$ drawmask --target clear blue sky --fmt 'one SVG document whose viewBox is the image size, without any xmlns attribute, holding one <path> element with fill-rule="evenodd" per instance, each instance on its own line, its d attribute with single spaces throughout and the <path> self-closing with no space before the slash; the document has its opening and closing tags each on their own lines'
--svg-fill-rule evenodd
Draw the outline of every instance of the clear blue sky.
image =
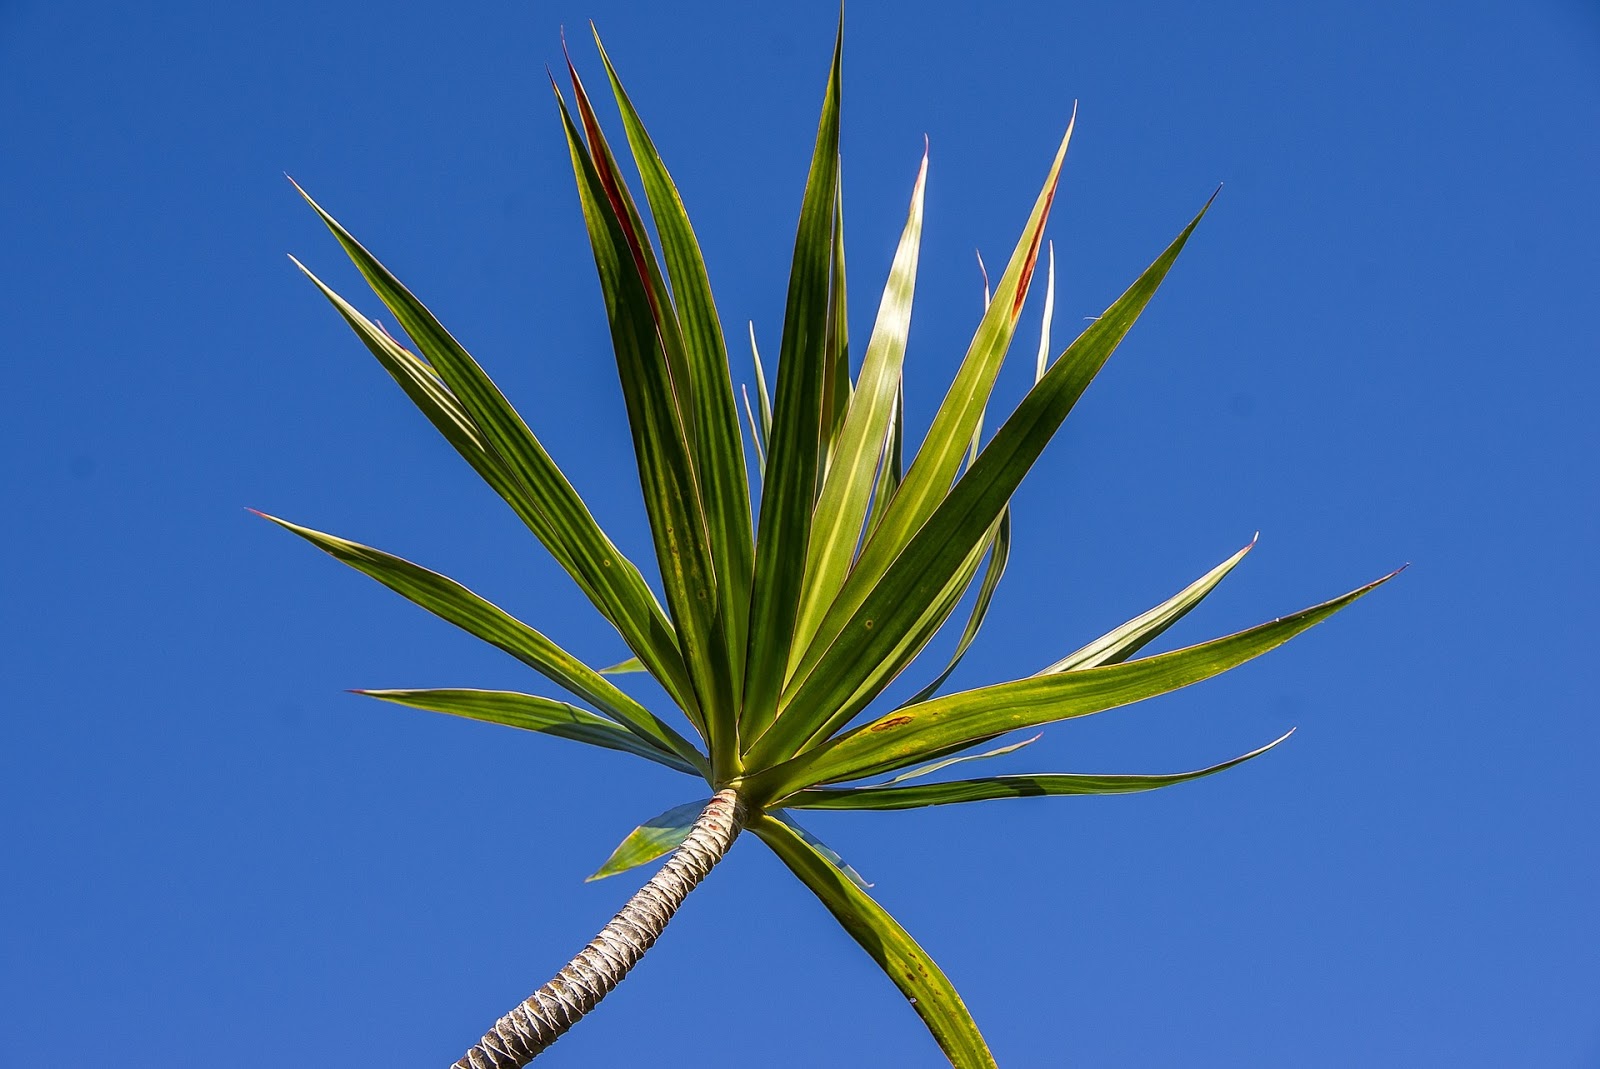
<svg viewBox="0 0 1600 1069">
<path fill-rule="evenodd" d="M 1014 239 L 1075 99 L 1081 114 L 1055 217 L 1059 341 L 1118 294 L 1212 192 L 1226 188 L 1164 289 L 1015 500 L 1016 546 L 988 626 L 954 682 L 970 685 L 1026 674 L 1161 599 L 1262 531 L 1257 551 L 1170 639 L 1183 645 L 1317 602 L 1411 561 L 1402 579 L 1284 649 L 1204 687 L 1049 731 L 1007 771 L 1172 771 L 1218 761 L 1300 726 L 1289 745 L 1231 774 L 1153 795 L 815 817 L 815 830 L 856 864 L 960 987 L 1002 1065 L 1600 1066 L 1600 823 L 1595 802 L 1596 467 L 1600 14 L 1592 3 L 859 3 L 848 11 L 843 151 L 855 332 L 866 334 L 926 133 L 932 146 L 927 226 L 909 359 L 912 426 L 924 426 L 980 311 L 974 248 L 999 258 Z M 692 796 L 684 780 L 600 750 L 363 702 L 343 687 L 538 685 L 525 671 L 244 511 L 249 505 L 390 549 L 457 576 L 601 664 L 624 648 L 509 513 L 440 442 L 283 256 L 291 250 L 370 310 L 352 270 L 280 175 L 288 170 L 404 276 L 489 367 L 635 560 L 649 547 L 597 287 L 545 78 L 565 23 L 583 69 L 599 77 L 583 24 L 595 18 L 677 177 L 702 238 L 742 380 L 746 320 L 775 348 L 787 259 L 834 26 L 831 4 L 261 4 L 0 4 L 0 227 L 8 400 L 0 431 L 0 642 L 0 1065 L 443 1065 L 595 932 L 640 878 L 581 882 L 635 823 Z M 696 893 L 644 965 L 541 1066 L 638 1065 L 673 1040 L 658 1066 L 937 1066 L 940 1056 L 898 994 L 798 883 L 752 839 Z M 1027 343 L 1000 382 L 1008 404 L 1029 380 Z"/>
</svg>

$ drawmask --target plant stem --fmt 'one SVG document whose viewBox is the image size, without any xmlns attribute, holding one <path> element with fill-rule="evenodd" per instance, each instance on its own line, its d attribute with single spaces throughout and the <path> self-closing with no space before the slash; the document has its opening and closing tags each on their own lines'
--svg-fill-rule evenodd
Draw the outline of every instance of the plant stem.
<svg viewBox="0 0 1600 1069">
<path fill-rule="evenodd" d="M 746 811 L 733 788 L 718 791 L 698 817 L 688 836 L 651 880 L 632 897 L 598 935 L 553 978 L 497 1022 L 451 1069 L 520 1069 L 559 1038 L 608 994 L 656 941 L 688 893 L 710 872 L 726 853 L 742 829 Z"/>
</svg>

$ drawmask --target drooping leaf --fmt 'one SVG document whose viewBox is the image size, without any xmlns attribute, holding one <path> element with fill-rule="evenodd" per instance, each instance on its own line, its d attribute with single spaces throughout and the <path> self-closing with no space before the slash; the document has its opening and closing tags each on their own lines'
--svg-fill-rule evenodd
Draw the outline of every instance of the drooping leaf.
<svg viewBox="0 0 1600 1069">
<path fill-rule="evenodd" d="M 827 370 L 828 300 L 838 169 L 841 21 L 804 196 L 793 256 L 779 360 L 777 388 L 759 516 L 753 596 L 741 728 L 745 738 L 757 737 L 773 719 L 796 623 L 821 456 L 821 407 Z"/>
<path fill-rule="evenodd" d="M 1162 775 L 1087 775 L 1069 774 L 1009 775 L 926 784 L 813 789 L 799 792 L 784 803 L 791 808 L 867 810 L 897 810 L 1007 798 L 1068 795 L 1100 795 L 1145 792 L 1213 775 L 1261 755 L 1286 740 L 1292 734 L 1292 730 L 1267 745 L 1223 763 L 1190 772 Z"/>
<path fill-rule="evenodd" d="M 644 665 L 636 658 L 630 658 L 599 670 L 602 675 L 615 675 L 636 673 L 645 671 Z"/>
<path fill-rule="evenodd" d="M 697 818 L 709 802 L 708 798 L 674 807 L 635 828 L 617 847 L 600 869 L 587 878 L 586 882 L 593 882 L 628 870 L 656 859 L 675 849 L 687 839 Z"/>
<path fill-rule="evenodd" d="M 929 956 L 883 908 L 790 825 L 769 815 L 756 820 L 751 828 L 810 889 L 907 998 L 913 1010 L 918 1013 L 954 1069 L 995 1069 L 995 1060 L 955 988 Z"/>
<path fill-rule="evenodd" d="M 693 764 L 651 742 L 644 741 L 617 722 L 564 702 L 515 692 L 467 689 L 358 690 L 354 693 L 418 709 L 448 714 L 548 734 L 640 756 L 686 774 L 704 776 L 710 768 L 703 758 Z"/>
<path fill-rule="evenodd" d="M 818 725 L 812 732 L 768 733 L 797 747 L 804 739 L 830 736 L 854 715 L 848 705 L 863 681 L 874 673 L 905 631 L 939 595 L 1006 506 L 1010 496 L 1095 375 L 1144 309 L 1206 211 L 1204 207 L 1166 250 L 1110 308 L 1080 335 L 1025 397 L 923 527 L 864 596 L 812 668 L 803 661 L 782 698 L 782 706 L 807 710 L 805 718 Z M 860 561 L 828 616 L 853 600 L 849 592 L 861 573 Z M 831 630 L 826 618 L 810 650 L 815 651 Z"/>
<path fill-rule="evenodd" d="M 727 637 L 735 691 L 741 686 L 753 565 L 752 521 L 749 489 L 726 347 L 701 250 L 678 191 L 596 32 L 595 37 L 656 225 L 685 346 L 697 433 L 695 456 L 717 574 L 719 607 Z"/>
<path fill-rule="evenodd" d="M 637 568 L 625 558 L 599 527 L 577 493 L 491 379 L 427 309 L 340 224 L 296 184 L 296 188 L 337 239 L 360 272 L 427 359 L 429 367 L 498 458 L 505 472 L 490 483 L 507 501 L 680 705 L 693 712 L 694 698 L 675 632 Z M 346 319 L 372 348 L 366 333 L 346 313 Z M 438 425 L 431 407 L 442 403 L 431 401 L 423 410 Z M 474 462 L 474 467 L 484 474 L 485 466 Z M 458 438 L 446 434 L 459 450 Z"/>
<path fill-rule="evenodd" d="M 842 584 L 856 552 L 874 488 L 892 430 L 913 301 L 921 233 L 927 169 L 926 151 L 913 188 L 908 215 L 884 292 L 858 380 L 834 448 L 814 515 L 805 566 L 806 574 L 791 663 L 814 633 L 818 623 Z"/>
<path fill-rule="evenodd" d="M 783 824 L 800 837 L 813 849 L 824 857 L 859 889 L 869 893 L 874 884 L 867 880 L 835 850 L 801 826 L 788 814 L 782 811 L 775 811 L 769 814 L 771 818 Z"/>
<path fill-rule="evenodd" d="M 802 788 L 869 776 L 944 749 L 986 737 L 1123 706 L 1202 681 L 1265 653 L 1328 617 L 1393 577 L 1394 573 L 1330 601 L 1235 634 L 1176 651 L 1114 665 L 1019 680 L 957 693 L 894 711 L 751 778 L 745 784 L 747 795 L 758 803 L 779 800 Z"/>
<path fill-rule="evenodd" d="M 595 671 L 532 628 L 448 578 L 393 555 L 262 513 L 257 514 L 296 534 L 335 558 L 371 577 L 430 612 L 517 658 L 592 704 L 653 745 L 693 763 L 700 755 L 686 739 Z"/>
<path fill-rule="evenodd" d="M 1171 598 L 1044 669 L 1036 675 L 1047 675 L 1119 663 L 1126 660 L 1173 625 L 1202 601 L 1255 545 L 1254 537 L 1248 545 Z"/>
<path fill-rule="evenodd" d="M 687 432 L 681 419 L 647 285 L 632 256 L 622 222 L 608 198 L 607 190 L 558 91 L 556 95 L 608 315 L 646 508 L 671 617 L 675 623 L 696 701 L 692 708 L 700 713 L 714 761 L 737 757 L 737 749 L 717 742 L 737 738 L 727 638 L 717 613 L 717 580 Z"/>
</svg>

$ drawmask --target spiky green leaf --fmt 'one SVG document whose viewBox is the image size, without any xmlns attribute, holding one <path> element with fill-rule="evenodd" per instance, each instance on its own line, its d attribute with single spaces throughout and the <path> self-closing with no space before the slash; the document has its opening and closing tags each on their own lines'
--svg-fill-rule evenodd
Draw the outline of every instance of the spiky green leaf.
<svg viewBox="0 0 1600 1069">
<path fill-rule="evenodd" d="M 592 704 L 653 745 L 693 763 L 700 758 L 698 751 L 682 736 L 595 671 L 552 642 L 549 638 L 448 578 L 396 556 L 263 513 L 258 513 L 346 564 L 371 577 L 438 617 L 505 651 Z"/>
<path fill-rule="evenodd" d="M 1040 671 L 1037 675 L 1045 675 L 1121 663 L 1159 636 L 1200 603 L 1245 556 L 1256 545 L 1254 539 L 1245 547 L 1171 598 Z"/>
<path fill-rule="evenodd" d="M 892 429 L 911 315 L 919 253 L 928 160 L 925 152 L 914 185 L 910 206 L 853 395 L 833 449 L 812 524 L 802 600 L 796 626 L 793 661 L 810 638 L 842 584 L 855 555 L 884 454 Z"/>
<path fill-rule="evenodd" d="M 677 318 L 681 326 L 692 396 L 696 467 L 717 571 L 719 612 L 726 632 L 735 690 L 741 685 L 754 552 L 749 490 L 725 343 L 701 249 L 676 186 L 595 32 L 595 38 L 658 231 Z"/>
<path fill-rule="evenodd" d="M 690 709 L 707 735 L 714 761 L 737 758 L 737 747 L 717 743 L 737 738 L 727 639 L 717 613 L 717 581 L 691 451 L 648 282 L 648 271 L 641 271 L 623 221 L 610 198 L 619 187 L 609 186 L 586 148 L 559 92 L 556 96 L 607 311 L 650 526 L 670 613 L 678 632 L 695 699 Z"/>
<path fill-rule="evenodd" d="M 782 707 L 805 710 L 802 720 L 816 725 L 814 730 L 773 732 L 774 753 L 794 753 L 802 741 L 830 736 L 853 717 L 852 700 L 864 680 L 873 675 L 907 630 L 939 596 L 1007 504 L 1008 499 L 1083 392 L 1153 296 L 1205 212 L 1205 207 L 1113 306 L 1080 335 L 1032 389 L 917 534 L 869 590 L 808 671 L 804 661 L 782 698 Z M 855 598 L 849 593 L 861 572 L 859 562 L 828 616 Z M 815 651 L 832 629 L 826 618 L 811 649 Z"/>
<path fill-rule="evenodd" d="M 636 755 L 691 775 L 705 776 L 710 768 L 703 759 L 694 764 L 641 739 L 619 723 L 567 703 L 522 693 L 472 689 L 431 689 L 409 690 L 388 689 L 384 690 L 358 690 L 354 693 L 413 708 L 468 718 L 542 733 Z"/>
<path fill-rule="evenodd" d="M 946 496 L 977 429 L 1016 325 L 1043 240 L 1042 236 L 1073 130 L 1070 123 L 1007 267 L 952 384 L 882 520 L 874 528 L 846 582 L 826 610 L 816 632 L 791 676 L 797 684 L 811 673 L 852 621 L 854 614 L 879 583 L 904 548 Z M 786 687 L 779 709 L 790 707 L 791 687 Z M 814 705 L 803 705 L 809 720 L 814 709 L 825 715 L 828 710 Z M 815 721 L 803 731 L 789 731 L 798 738 L 810 733 Z M 961 550 L 958 560 L 977 539 L 977 535 Z"/>
<path fill-rule="evenodd" d="M 675 632 L 637 568 L 625 558 L 599 527 L 578 494 L 492 380 L 428 310 L 333 217 L 297 185 L 297 189 L 337 239 L 348 256 L 426 358 L 430 368 L 504 469 L 489 482 L 507 501 L 680 705 L 693 711 L 693 695 Z M 458 413 L 438 397 L 421 398 L 422 409 L 437 426 L 441 406 L 456 423 Z M 467 460 L 488 479 L 487 461 Z M 460 449 L 457 434 L 448 430 L 445 435 Z M 366 332 L 346 317 L 372 348 Z M 414 388 L 406 387 L 415 402 L 419 398 Z"/>
</svg>

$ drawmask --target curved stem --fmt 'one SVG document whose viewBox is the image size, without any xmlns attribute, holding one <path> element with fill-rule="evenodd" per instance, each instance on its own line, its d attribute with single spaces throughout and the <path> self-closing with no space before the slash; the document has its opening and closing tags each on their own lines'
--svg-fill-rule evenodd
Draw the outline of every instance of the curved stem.
<svg viewBox="0 0 1600 1069">
<path fill-rule="evenodd" d="M 687 837 L 658 872 L 624 906 L 587 947 L 578 953 L 556 976 L 500 1020 L 451 1069 L 521 1069 L 600 1002 L 652 946 L 687 895 L 724 856 L 742 829 L 746 811 L 732 788 L 719 791 L 700 814 Z"/>
</svg>

